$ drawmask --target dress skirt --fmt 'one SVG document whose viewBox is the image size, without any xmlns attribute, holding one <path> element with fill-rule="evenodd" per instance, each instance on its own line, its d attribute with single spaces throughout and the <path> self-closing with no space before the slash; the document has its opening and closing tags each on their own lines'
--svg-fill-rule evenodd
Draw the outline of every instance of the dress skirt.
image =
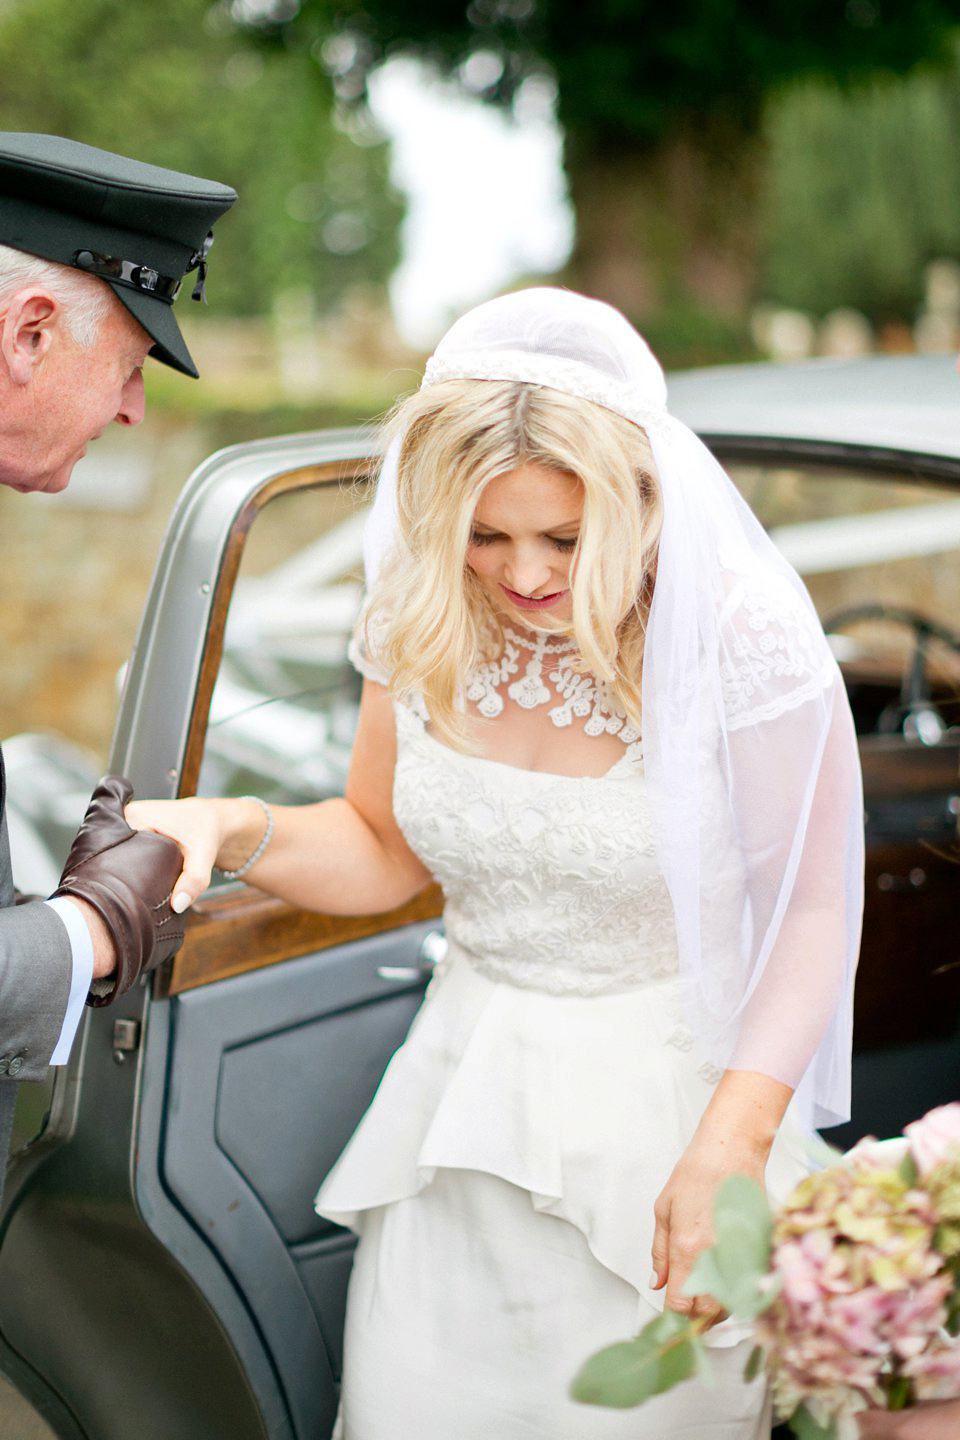
<svg viewBox="0 0 960 1440">
<path fill-rule="evenodd" d="M 405 1043 L 392 1060 L 370 1109 L 319 1192 L 317 1209 L 360 1236 L 347 1306 L 340 1440 L 699 1440 L 749 1440 L 770 1434 L 763 1386 L 743 1383 L 749 1327 L 728 1320 L 709 1333 L 714 1385 L 692 1380 L 636 1409 L 612 1412 L 569 1400 L 568 1385 L 585 1359 L 599 1347 L 635 1335 L 663 1307 L 663 1293 L 649 1289 L 655 1201 L 712 1095 L 716 1076 L 679 1020 L 675 982 L 669 978 L 605 997 L 555 996 L 490 980 L 452 946 Z M 785 1122 L 771 1152 L 766 1181 L 773 1198 L 781 1197 L 809 1167 L 803 1139 Z"/>
<path fill-rule="evenodd" d="M 447 951 L 405 1042 L 391 1060 L 372 1104 L 317 1196 L 317 1211 L 361 1236 L 347 1303 L 341 1440 L 750 1440 L 770 1434 L 764 1385 L 743 1382 L 749 1327 L 727 1321 L 709 1333 L 714 1385 L 693 1379 L 633 1410 L 617 1411 L 574 1404 L 567 1389 L 584 1360 L 599 1347 L 634 1335 L 663 1308 L 663 1293 L 649 1289 L 655 1201 L 695 1131 L 722 1073 L 689 1023 L 679 963 L 673 905 L 660 868 L 641 755 L 635 741 L 604 776 L 567 776 L 526 770 L 451 749 L 430 735 L 418 705 L 398 703 L 393 812 L 410 846 L 444 889 Z M 744 913 L 742 861 L 727 829 L 727 804 L 717 765 L 715 786 L 700 795 L 705 816 L 716 818 L 717 843 L 710 846 L 713 948 L 739 954 Z M 771 1151 L 765 1179 L 772 1199 L 780 1199 L 810 1167 L 803 1131 L 788 1114 Z"/>
<path fill-rule="evenodd" d="M 711 1349 L 712 1385 L 695 1379 L 632 1410 L 610 1410 L 579 1404 L 568 1398 L 570 1380 L 591 1352 L 637 1331 L 636 1288 L 595 1260 L 580 1230 L 560 1217 L 535 1209 L 527 1191 L 486 1173 L 444 1168 L 419 1195 L 364 1212 L 349 1296 L 345 1341 L 345 1368 L 337 1440 L 682 1440 L 768 1440 L 771 1420 L 763 1383 L 743 1384 L 743 1372 L 751 1341 Z"/>
</svg>

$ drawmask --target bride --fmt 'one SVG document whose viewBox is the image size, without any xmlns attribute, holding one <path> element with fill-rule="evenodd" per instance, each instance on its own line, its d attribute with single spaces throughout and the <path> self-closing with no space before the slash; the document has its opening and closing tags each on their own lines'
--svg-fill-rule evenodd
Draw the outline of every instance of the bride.
<svg viewBox="0 0 960 1440">
<path fill-rule="evenodd" d="M 448 955 L 355 1136 L 319 1192 L 317 1209 L 360 1235 L 350 1287 L 339 1433 L 346 1440 L 567 1440 L 767 1436 L 771 1420 L 762 1381 L 742 1380 L 748 1338 L 705 1297 L 684 1293 L 693 1258 L 710 1239 L 712 1194 L 729 1173 L 747 1172 L 780 1195 L 800 1177 L 809 1127 L 843 1119 L 848 1102 L 851 996 L 862 891 L 862 813 L 856 745 L 842 682 L 806 592 L 704 446 L 667 411 L 663 373 L 638 333 L 611 307 L 569 292 L 534 288 L 486 303 L 456 322 L 429 361 L 421 390 L 398 407 L 367 538 L 368 601 L 351 651 L 365 684 L 345 798 L 274 810 L 253 799 L 133 803 L 130 822 L 175 836 L 186 852 L 174 908 L 183 909 L 207 886 L 213 865 L 297 904 L 333 913 L 390 910 L 436 878 L 444 888 Z M 570 1378 L 590 1351 L 639 1329 L 663 1305 L 703 1315 L 712 1326 L 714 1385 L 689 1384 L 625 1413 L 585 1409 L 567 1397 Z"/>
</svg>

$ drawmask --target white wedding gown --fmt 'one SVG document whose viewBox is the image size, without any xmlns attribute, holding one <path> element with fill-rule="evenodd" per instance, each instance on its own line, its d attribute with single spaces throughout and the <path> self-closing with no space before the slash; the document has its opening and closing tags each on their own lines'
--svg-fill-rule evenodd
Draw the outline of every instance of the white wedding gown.
<svg viewBox="0 0 960 1440">
<path fill-rule="evenodd" d="M 662 1294 L 649 1289 L 654 1202 L 689 1140 L 719 1076 L 683 1020 L 678 993 L 676 941 L 670 901 L 657 866 L 647 811 L 640 744 L 589 685 L 566 694 L 554 671 L 555 723 L 621 734 L 622 751 L 605 775 L 577 777 L 526 770 L 453 750 L 430 735 L 418 706 L 397 705 L 396 815 L 409 844 L 445 889 L 448 950 L 405 1043 L 393 1058 L 367 1115 L 318 1194 L 317 1209 L 360 1235 L 348 1301 L 343 1396 L 337 1434 L 349 1440 L 739 1440 L 770 1435 L 764 1386 L 741 1381 L 750 1342 L 730 1321 L 712 1332 L 713 1385 L 694 1380 L 633 1410 L 604 1410 L 575 1404 L 566 1393 L 573 1374 L 592 1350 L 634 1333 L 663 1306 Z M 787 1123 L 774 1146 L 766 1176 L 772 1194 L 784 1194 L 808 1167 L 803 1138 Z M 717 924 L 737 925 L 733 857 L 717 853 Z M 517 666 L 482 679 L 469 693 L 484 704 Z"/>
</svg>

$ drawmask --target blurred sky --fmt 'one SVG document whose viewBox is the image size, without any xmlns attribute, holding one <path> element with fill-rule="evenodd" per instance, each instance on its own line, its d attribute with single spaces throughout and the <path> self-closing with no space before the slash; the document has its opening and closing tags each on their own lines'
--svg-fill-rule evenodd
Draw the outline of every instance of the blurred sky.
<svg viewBox="0 0 960 1440">
<path fill-rule="evenodd" d="M 392 178 L 407 196 L 409 207 L 403 233 L 403 258 L 391 281 L 391 299 L 398 327 L 405 340 L 418 347 L 429 346 L 459 312 L 507 285 L 515 277 L 552 272 L 564 263 L 572 243 L 573 223 L 560 164 L 561 138 L 554 119 L 552 88 L 544 81 L 528 81 L 518 98 L 515 121 L 469 97 L 412 60 L 394 60 L 371 78 L 371 105 L 377 119 L 393 142 Z"/>
</svg>

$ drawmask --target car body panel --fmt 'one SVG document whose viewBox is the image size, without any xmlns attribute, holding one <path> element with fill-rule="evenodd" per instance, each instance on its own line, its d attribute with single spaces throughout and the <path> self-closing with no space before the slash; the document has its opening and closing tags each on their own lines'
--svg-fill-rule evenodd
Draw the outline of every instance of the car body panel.
<svg viewBox="0 0 960 1440">
<path fill-rule="evenodd" d="M 144 1440 L 317 1436 L 330 1431 L 335 1406 L 340 1316 L 353 1239 L 313 1216 L 311 1201 L 325 1170 L 355 1125 L 419 1003 L 433 962 L 421 952 L 439 901 L 431 896 L 398 913 L 357 919 L 307 916 L 234 885 L 213 894 L 190 920 L 197 937 L 163 976 L 137 987 L 109 1009 L 89 1012 L 69 1066 L 57 1076 L 54 1103 L 41 1135 L 14 1159 L 5 1200 L 0 1268 L 1 1366 L 66 1435 L 109 1440 L 135 1433 Z M 169 525 L 125 684 L 110 765 L 130 776 L 139 794 L 172 795 L 195 786 L 230 596 L 247 533 L 260 508 L 279 492 L 350 478 L 370 463 L 371 440 L 361 431 L 243 446 L 211 458 L 188 482 Z M 274 1184 L 279 1119 L 313 1114 L 313 1134 L 304 1132 L 279 1189 Z M 183 962 L 190 973 L 180 984 L 174 966 Z"/>
<path fill-rule="evenodd" d="M 796 364 L 718 366 L 670 376 L 667 398 L 671 411 L 726 456 L 732 454 L 735 441 L 743 441 L 743 450 L 763 448 L 779 455 L 848 457 L 875 465 L 891 463 L 903 470 L 905 459 L 927 457 L 933 476 L 937 460 L 947 461 L 942 473 L 956 479 L 960 430 L 960 385 L 953 356 L 874 356 L 858 360 L 816 359 Z"/>
</svg>

